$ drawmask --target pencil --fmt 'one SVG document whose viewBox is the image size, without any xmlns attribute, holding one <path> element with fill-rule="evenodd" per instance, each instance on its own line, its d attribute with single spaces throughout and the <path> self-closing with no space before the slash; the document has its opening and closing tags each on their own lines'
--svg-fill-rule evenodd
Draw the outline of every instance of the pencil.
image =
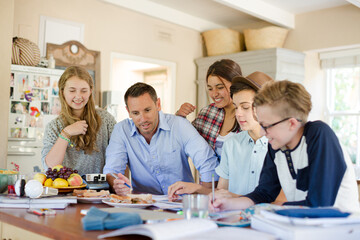
<svg viewBox="0 0 360 240">
<path fill-rule="evenodd" d="M 212 174 L 212 202 L 214 202 L 215 198 L 215 193 L 214 178 L 214 174 Z"/>
<path fill-rule="evenodd" d="M 118 177 L 115 173 L 111 173 L 112 176 L 116 179 L 118 179 Z M 131 189 L 132 189 L 130 185 L 124 182 L 124 185 Z"/>
</svg>

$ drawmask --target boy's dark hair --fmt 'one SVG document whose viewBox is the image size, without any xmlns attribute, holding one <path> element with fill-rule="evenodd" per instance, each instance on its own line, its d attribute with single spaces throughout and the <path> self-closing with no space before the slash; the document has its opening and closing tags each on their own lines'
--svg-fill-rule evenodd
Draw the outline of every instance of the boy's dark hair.
<svg viewBox="0 0 360 240">
<path fill-rule="evenodd" d="M 145 83 L 141 82 L 137 82 L 129 88 L 128 89 L 125 94 L 124 96 L 124 100 L 127 107 L 127 101 L 129 97 L 137 97 L 141 96 L 146 93 L 148 93 L 154 102 L 156 103 L 158 98 L 155 90 L 153 87 Z"/>
<path fill-rule="evenodd" d="M 251 90 L 257 93 L 257 89 L 256 89 L 243 81 L 247 78 L 242 77 L 235 77 L 232 82 L 232 84 L 230 88 L 230 95 L 232 99 L 233 97 L 233 95 L 241 91 L 246 90 Z"/>
<path fill-rule="evenodd" d="M 262 72 L 256 71 L 247 76 L 248 77 L 237 76 L 232 79 L 232 85 L 230 88 L 230 94 L 232 99 L 233 95 L 243 90 L 253 90 L 256 94 L 259 90 L 265 83 L 274 81 L 271 77 L 266 74 Z"/>
</svg>

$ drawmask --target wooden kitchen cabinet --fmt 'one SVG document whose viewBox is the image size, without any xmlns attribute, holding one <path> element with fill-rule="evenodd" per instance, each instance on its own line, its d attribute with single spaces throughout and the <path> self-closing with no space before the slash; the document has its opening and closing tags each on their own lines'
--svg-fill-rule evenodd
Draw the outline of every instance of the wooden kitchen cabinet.
<svg viewBox="0 0 360 240">
<path fill-rule="evenodd" d="M 28 231 L 12 225 L 5 223 L 0 222 L 1 230 L 1 240 L 50 240 L 50 238 L 45 237 L 35 233 Z"/>
<path fill-rule="evenodd" d="M 90 204 L 72 204 L 63 210 L 59 209 L 56 210 L 56 215 L 44 216 L 40 216 L 33 214 L 27 212 L 27 209 L 15 208 L 0 208 L 0 240 L 4 239 L 9 240 L 34 240 L 32 239 L 41 240 L 49 239 L 66 240 L 97 240 L 98 235 L 110 232 L 112 230 L 98 231 L 84 231 L 81 220 L 83 216 L 80 213 L 82 209 L 89 209 L 94 205 Z M 103 204 L 96 204 L 96 208 L 105 208 L 109 205 Z M 137 238 L 119 237 L 114 239 L 139 239 Z"/>
</svg>

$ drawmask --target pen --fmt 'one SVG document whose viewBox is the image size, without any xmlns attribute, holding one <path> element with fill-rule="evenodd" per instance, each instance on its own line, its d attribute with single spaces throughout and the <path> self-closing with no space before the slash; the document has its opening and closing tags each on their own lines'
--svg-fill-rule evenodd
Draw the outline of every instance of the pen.
<svg viewBox="0 0 360 240">
<path fill-rule="evenodd" d="M 118 177 L 115 173 L 111 173 L 112 176 L 116 179 L 118 179 Z M 124 185 L 131 189 L 132 189 L 130 185 L 125 182 L 124 181 Z"/>
<path fill-rule="evenodd" d="M 214 202 L 215 198 L 215 194 L 214 189 L 215 191 L 214 180 L 214 174 L 212 174 L 212 202 Z"/>
</svg>

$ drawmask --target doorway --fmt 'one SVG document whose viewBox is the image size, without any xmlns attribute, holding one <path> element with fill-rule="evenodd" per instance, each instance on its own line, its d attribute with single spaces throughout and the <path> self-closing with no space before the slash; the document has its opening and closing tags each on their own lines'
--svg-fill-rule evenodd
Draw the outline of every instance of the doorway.
<svg viewBox="0 0 360 240">
<path fill-rule="evenodd" d="M 123 97 L 127 89 L 136 82 L 144 82 L 154 87 L 161 102 L 162 111 L 165 113 L 175 113 L 175 97 L 176 75 L 176 63 L 161 60 L 130 55 L 117 53 L 111 53 L 110 85 L 111 93 L 111 101 L 105 106 L 115 117 L 117 122 L 129 117 L 125 107 L 125 103 Z"/>
</svg>

